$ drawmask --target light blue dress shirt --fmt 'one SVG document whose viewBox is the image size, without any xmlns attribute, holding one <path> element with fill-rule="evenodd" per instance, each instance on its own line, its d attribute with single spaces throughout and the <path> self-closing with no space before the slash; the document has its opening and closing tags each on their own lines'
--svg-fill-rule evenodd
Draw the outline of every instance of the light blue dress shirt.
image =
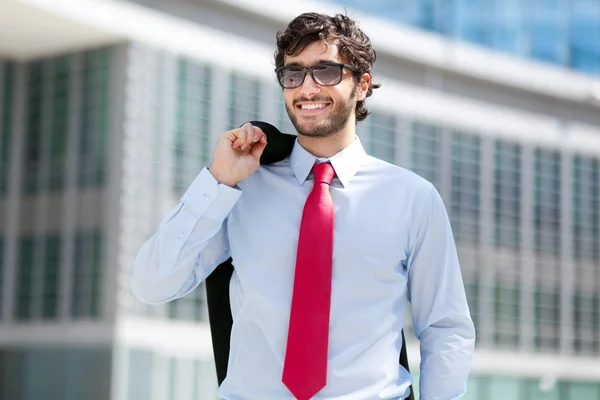
<svg viewBox="0 0 600 400">
<path fill-rule="evenodd" d="M 404 399 L 412 382 L 411 375 L 398 363 L 407 303 L 411 302 L 415 336 L 420 340 L 420 400 L 458 400 L 465 392 L 474 349 L 475 333 L 468 307 L 457 254 L 447 214 L 440 196 L 431 184 L 412 172 L 367 155 L 358 138 L 350 146 L 329 159 L 337 175 L 330 186 L 335 210 L 333 270 L 327 385 L 313 399 L 349 400 Z M 137 299 L 149 304 L 163 303 L 190 294 L 220 263 L 233 256 L 235 270 L 230 285 L 233 324 L 228 374 L 217 393 L 225 400 L 281 400 L 293 398 L 281 380 L 285 352 L 299 229 L 304 203 L 313 186 L 310 170 L 317 159 L 296 142 L 291 157 L 272 165 L 264 166 L 235 188 L 218 183 L 207 169 L 202 170 L 170 214 L 163 220 L 156 233 L 143 245 L 136 259 L 132 276 L 132 289 Z"/>
</svg>

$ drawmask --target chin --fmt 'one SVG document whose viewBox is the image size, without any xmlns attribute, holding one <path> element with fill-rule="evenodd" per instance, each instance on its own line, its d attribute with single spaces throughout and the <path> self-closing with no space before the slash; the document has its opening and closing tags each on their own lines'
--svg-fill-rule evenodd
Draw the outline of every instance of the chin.
<svg viewBox="0 0 600 400">
<path fill-rule="evenodd" d="M 334 134 L 332 127 L 327 124 L 320 123 L 322 124 L 301 124 L 297 127 L 298 134 L 309 137 L 328 137 Z"/>
</svg>

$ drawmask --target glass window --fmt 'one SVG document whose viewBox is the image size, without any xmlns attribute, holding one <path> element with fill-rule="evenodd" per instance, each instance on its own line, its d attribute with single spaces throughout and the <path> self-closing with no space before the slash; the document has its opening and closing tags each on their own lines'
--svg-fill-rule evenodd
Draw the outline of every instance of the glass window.
<svg viewBox="0 0 600 400">
<path fill-rule="evenodd" d="M 448 4 L 437 0 L 422 0 L 415 2 L 406 2 L 408 3 L 416 3 L 416 23 L 412 23 L 426 30 L 443 33 L 446 32 L 450 32 L 450 22 L 443 17 L 444 6 Z M 397 2 L 400 3 L 406 3 L 404 2 Z"/>
<path fill-rule="evenodd" d="M 598 288 L 595 293 L 586 288 L 587 285 L 581 280 L 581 271 L 577 271 L 577 287 L 574 291 L 573 298 L 573 347 L 576 354 L 590 355 L 600 353 L 600 343 L 598 338 L 600 333 L 600 297 Z"/>
<path fill-rule="evenodd" d="M 10 62 L 4 62 L 0 61 L 0 68 L 3 68 L 3 78 L 0 82 L 0 169 L 0 198 L 7 192 L 8 186 L 10 160 L 9 159 L 11 142 L 10 139 L 10 132 L 12 112 L 12 100 L 13 64 Z"/>
<path fill-rule="evenodd" d="M 521 147 L 517 144 L 507 143 L 499 141 L 495 142 L 494 163 L 494 242 L 497 247 L 519 248 L 521 241 L 521 231 L 520 227 L 521 221 Z"/>
<path fill-rule="evenodd" d="M 101 231 L 92 231 L 90 232 L 78 232 L 75 238 L 74 261 L 73 267 L 74 271 L 71 304 L 71 315 L 75 318 L 87 317 L 98 318 L 100 313 L 101 289 L 102 278 L 103 250 L 103 237 Z"/>
<path fill-rule="evenodd" d="M 483 380 L 485 380 L 481 377 L 471 374 L 468 379 L 467 391 L 465 395 L 461 400 L 479 400 L 486 397 L 481 394 L 484 387 Z"/>
<path fill-rule="evenodd" d="M 445 31 L 442 24 L 447 21 L 443 18 L 440 12 L 440 8 L 448 3 L 436 0 L 401 1 L 393 0 L 379 0 L 375 2 L 368 3 L 361 0 L 332 0 L 333 3 L 337 3 L 347 7 L 351 7 L 364 13 L 373 15 L 387 20 L 394 23 L 400 23 L 410 25 L 431 31 Z"/>
<path fill-rule="evenodd" d="M 562 400 L 561 397 L 562 387 L 564 383 L 559 381 L 553 382 L 546 382 L 542 379 L 537 379 L 533 380 L 525 380 L 526 390 L 526 395 L 525 399 L 530 400 Z"/>
<path fill-rule="evenodd" d="M 260 93 L 260 82 L 256 79 L 246 77 L 234 72 L 230 77 L 230 90 L 229 113 L 229 129 L 233 129 L 239 127 L 244 123 L 253 120 L 258 120 L 259 115 Z"/>
<path fill-rule="evenodd" d="M 177 397 L 178 388 L 177 381 L 178 376 L 181 372 L 181 366 L 176 358 L 172 357 L 168 359 L 168 392 L 167 399 L 176 400 L 182 400 Z"/>
<path fill-rule="evenodd" d="M 218 386 L 216 372 L 213 360 L 195 360 L 193 368 L 193 385 L 192 389 L 193 399 L 213 399 L 217 397 L 216 394 Z"/>
<path fill-rule="evenodd" d="M 526 43 L 525 20 L 524 3 L 520 0 L 494 0 L 494 20 L 489 22 L 493 30 L 493 47 L 515 54 L 522 54 L 525 48 Z"/>
<path fill-rule="evenodd" d="M 409 1 L 383 0 L 375 2 L 330 0 L 331 2 L 355 8 L 361 12 L 377 16 L 393 23 L 403 24 L 429 31 L 437 32 L 447 36 L 514 54 L 522 55 L 542 61 L 566 65 L 583 72 L 595 75 L 600 74 L 600 3 L 596 0 L 455 0 L 451 1 L 435 0 L 421 0 Z"/>
<path fill-rule="evenodd" d="M 74 347 L 61 351 L 65 353 L 65 377 L 62 381 L 66 389 L 64 397 L 54 397 L 66 400 L 104 400 L 110 398 L 112 363 L 112 351 L 110 348 L 94 347 L 90 348 Z"/>
<path fill-rule="evenodd" d="M 29 91 L 28 95 L 25 143 L 24 148 L 24 161 L 23 190 L 25 194 L 39 193 L 41 183 L 51 191 L 61 190 L 64 184 L 68 137 L 69 72 L 69 57 L 65 56 L 34 62 L 28 65 L 29 78 L 28 85 Z M 47 170 L 41 167 L 42 158 L 47 156 L 49 162 Z"/>
<path fill-rule="evenodd" d="M 180 195 L 191 183 L 203 166 L 208 166 L 211 155 L 209 126 L 211 105 L 211 93 L 212 71 L 209 67 L 184 60 L 180 60 L 178 66 L 176 112 L 177 112 L 174 151 L 174 177 L 173 190 Z"/>
<path fill-rule="evenodd" d="M 53 235 L 45 238 L 45 258 L 43 278 L 42 309 L 42 314 L 43 318 L 56 318 L 58 314 L 58 308 L 60 277 L 61 253 L 61 238 L 57 235 Z"/>
<path fill-rule="evenodd" d="M 490 45 L 493 43 L 494 11 L 494 2 L 475 0 L 454 0 L 455 24 L 455 37 L 474 43 L 484 45 Z"/>
<path fill-rule="evenodd" d="M 44 65 L 42 61 L 37 61 L 27 65 L 28 75 L 28 96 L 26 109 L 25 128 L 23 168 L 23 194 L 28 195 L 37 193 L 38 189 L 38 173 L 40 169 L 41 161 L 42 139 L 41 135 L 42 123 L 42 97 L 44 82 L 43 70 Z"/>
<path fill-rule="evenodd" d="M 534 344 L 536 348 L 548 352 L 558 352 L 560 343 L 560 284 L 554 286 L 546 285 L 538 282 L 534 292 Z M 538 264 L 538 271 L 542 268 Z"/>
<path fill-rule="evenodd" d="M 154 361 L 154 357 L 152 353 L 148 351 L 132 349 L 129 354 L 127 392 L 127 400 L 146 400 L 152 398 L 152 384 L 154 381 L 153 365 Z"/>
<path fill-rule="evenodd" d="M 450 220 L 452 224 L 453 231 L 457 241 L 467 241 L 475 243 L 479 241 L 479 203 L 480 195 L 479 191 L 480 177 L 480 140 L 478 136 L 459 133 L 454 133 L 452 139 L 452 204 L 450 216 Z"/>
<path fill-rule="evenodd" d="M 570 62 L 571 66 L 580 71 L 596 75 L 600 73 L 600 2 L 597 0 L 571 0 L 570 17 Z"/>
<path fill-rule="evenodd" d="M 379 15 L 384 15 L 390 20 L 407 24 L 430 31 L 442 32 L 443 28 L 440 23 L 439 12 L 436 0 L 425 0 L 402 2 L 394 0 L 389 0 L 382 5 Z M 367 3 L 361 2 L 365 6 Z"/>
<path fill-rule="evenodd" d="M 600 211 L 598 205 L 600 202 L 600 190 L 599 186 L 600 168 L 600 163 L 598 159 L 575 156 L 573 162 L 573 169 L 572 173 L 573 181 L 573 211 L 572 215 L 573 225 L 573 250 L 576 259 L 583 259 L 596 260 L 600 259 Z"/>
<path fill-rule="evenodd" d="M 490 377 L 487 382 L 488 395 L 484 397 L 487 400 L 521 399 L 522 390 L 522 382 L 519 378 L 503 377 Z"/>
<path fill-rule="evenodd" d="M 600 384 L 593 382 L 571 382 L 566 386 L 568 387 L 567 391 L 568 395 L 567 399 L 571 399 L 575 400 L 579 399 L 583 400 L 588 399 L 600 399 Z"/>
<path fill-rule="evenodd" d="M 111 350 L 107 348 L 71 348 L 67 349 L 53 347 L 49 348 L 37 345 L 30 349 L 7 348 L 0 351 L 0 399 L 7 400 L 26 400 L 49 399 L 72 400 L 104 400 L 110 398 L 111 358 Z"/>
<path fill-rule="evenodd" d="M 2 312 L 3 308 L 3 286 L 4 266 L 5 248 L 4 243 L 4 239 L 1 235 L 0 238 L 0 320 L 2 320 L 3 314 Z"/>
<path fill-rule="evenodd" d="M 432 183 L 439 191 L 440 145 L 440 134 L 437 127 L 423 123 L 418 122 L 414 122 L 412 128 L 412 139 L 411 168 L 413 171 Z"/>
<path fill-rule="evenodd" d="M 34 254 L 37 241 L 32 237 L 27 236 L 21 238 L 19 242 L 19 263 L 17 285 L 15 293 L 16 294 L 15 305 L 15 318 L 21 320 L 27 320 L 32 318 L 32 313 L 34 293 L 34 273 L 35 265 Z"/>
<path fill-rule="evenodd" d="M 600 201 L 600 190 L 599 185 L 600 163 L 598 159 L 577 155 L 573 157 L 572 172 L 572 221 L 574 266 L 573 319 L 573 348 L 576 353 L 589 355 L 600 352 L 600 270 L 598 265 L 600 258 L 600 212 L 598 208 Z"/>
<path fill-rule="evenodd" d="M 497 348 L 517 348 L 519 341 L 520 303 L 520 294 L 521 292 L 517 276 L 503 276 L 500 282 L 494 286 L 494 317 L 495 323 L 494 342 Z"/>
<path fill-rule="evenodd" d="M 539 148 L 535 150 L 535 178 L 534 201 L 534 224 L 535 248 L 538 253 L 558 254 L 560 250 L 560 211 L 561 207 L 560 190 L 560 154 L 556 151 L 544 150 Z"/>
<path fill-rule="evenodd" d="M 395 163 L 396 139 L 396 120 L 394 117 L 375 112 L 372 112 L 362 124 L 366 124 L 368 132 L 364 145 L 367 153 L 378 158 L 391 163 Z"/>
<path fill-rule="evenodd" d="M 110 71 L 111 49 L 99 49 L 84 53 L 83 74 L 81 116 L 79 152 L 78 184 L 80 188 L 100 186 L 104 184 L 106 170 L 107 142 L 109 131 Z"/>
<path fill-rule="evenodd" d="M 560 275 L 561 268 L 559 256 L 560 252 L 561 208 L 561 173 L 560 152 L 538 148 L 534 151 L 534 244 L 537 255 L 535 267 L 536 284 L 534 290 L 534 344 L 537 348 L 547 352 L 558 352 L 560 342 L 560 316 L 561 312 L 560 303 L 562 281 Z"/>
<path fill-rule="evenodd" d="M 556 63 L 565 64 L 567 60 L 567 40 L 568 36 L 567 25 L 564 17 L 568 11 L 568 0 L 533 0 L 528 3 L 528 16 L 529 18 L 528 25 L 530 29 L 530 55 L 534 58 L 544 61 Z"/>
<path fill-rule="evenodd" d="M 64 187 L 65 170 L 65 166 L 67 154 L 68 134 L 68 115 L 69 93 L 69 57 L 59 57 L 53 61 L 52 82 L 53 80 L 51 102 L 52 106 L 51 119 L 51 131 L 49 181 L 48 186 L 50 191 L 55 191 L 60 190 Z"/>
</svg>

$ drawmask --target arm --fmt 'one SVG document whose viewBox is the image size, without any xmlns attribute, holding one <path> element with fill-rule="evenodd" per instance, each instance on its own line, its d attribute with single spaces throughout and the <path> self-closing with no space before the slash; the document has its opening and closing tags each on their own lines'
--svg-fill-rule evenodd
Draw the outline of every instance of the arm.
<svg viewBox="0 0 600 400">
<path fill-rule="evenodd" d="M 180 202 L 162 222 L 153 236 L 143 245 L 136 258 L 131 279 L 131 288 L 136 298 L 147 304 L 159 304 L 183 297 L 194 289 L 221 263 L 231 256 L 227 235 L 227 217 L 240 196 L 242 191 L 219 183 L 205 167 L 182 197 Z"/>
<path fill-rule="evenodd" d="M 421 197 L 417 203 L 419 210 L 412 210 L 414 215 L 408 261 L 408 293 L 411 303 L 415 335 L 420 341 L 421 358 L 420 393 L 420 400 L 455 400 L 463 396 L 466 390 L 475 340 L 475 332 L 468 306 L 456 249 L 448 217 L 441 198 L 432 185 Z"/>
</svg>

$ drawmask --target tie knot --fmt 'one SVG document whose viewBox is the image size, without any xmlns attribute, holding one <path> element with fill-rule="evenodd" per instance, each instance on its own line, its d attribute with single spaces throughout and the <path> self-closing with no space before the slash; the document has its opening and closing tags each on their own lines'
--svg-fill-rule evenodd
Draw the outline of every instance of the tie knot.
<svg viewBox="0 0 600 400">
<path fill-rule="evenodd" d="M 325 183 L 330 185 L 335 175 L 335 171 L 331 163 L 318 163 L 313 166 L 312 171 L 314 175 L 315 184 L 318 183 Z"/>
</svg>

